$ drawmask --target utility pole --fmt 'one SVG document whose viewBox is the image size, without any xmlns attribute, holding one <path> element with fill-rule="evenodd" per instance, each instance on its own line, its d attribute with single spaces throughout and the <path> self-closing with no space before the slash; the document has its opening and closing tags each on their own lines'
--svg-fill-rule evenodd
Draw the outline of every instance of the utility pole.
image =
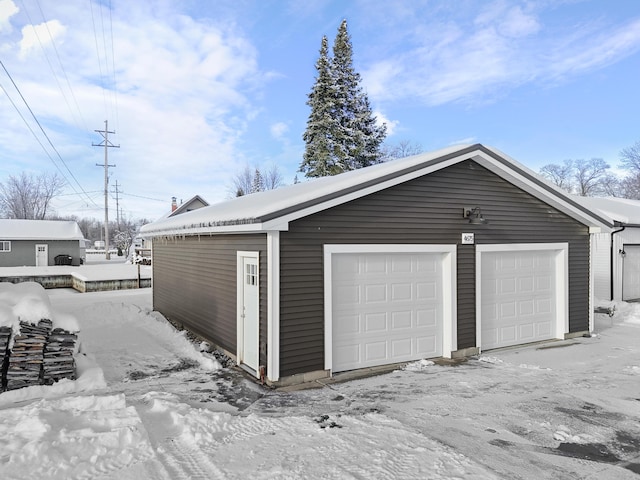
<svg viewBox="0 0 640 480">
<path fill-rule="evenodd" d="M 104 146 L 104 188 L 105 210 L 105 222 L 104 226 L 105 238 L 105 248 L 106 260 L 110 260 L 109 243 L 108 216 L 108 168 L 117 166 L 108 164 L 108 147 L 119 148 L 120 146 L 113 145 L 108 139 L 108 134 L 115 134 L 115 131 L 108 131 L 108 121 L 105 120 L 105 130 L 93 130 L 96 132 L 101 134 L 104 140 L 98 144 L 92 143 L 92 146 Z M 101 166 L 103 165 L 97 164 L 95 166 Z"/>
<path fill-rule="evenodd" d="M 115 186 L 115 191 L 111 193 L 115 193 L 116 197 L 116 208 L 117 222 L 118 230 L 120 230 L 120 217 L 121 219 L 119 204 L 119 196 L 120 190 L 118 189 L 119 185 L 118 186 L 118 182 L 116 179 Z"/>
</svg>

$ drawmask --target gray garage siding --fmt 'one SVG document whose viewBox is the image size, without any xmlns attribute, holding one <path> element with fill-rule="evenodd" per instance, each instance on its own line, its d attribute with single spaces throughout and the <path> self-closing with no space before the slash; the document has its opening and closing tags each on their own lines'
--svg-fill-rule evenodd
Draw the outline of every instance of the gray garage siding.
<svg viewBox="0 0 640 480">
<path fill-rule="evenodd" d="M 260 364 L 266 364 L 266 337 L 267 279 L 266 234 L 242 235 L 193 236 L 169 240 L 153 239 L 153 307 L 168 318 L 181 324 L 219 346 L 235 354 L 237 350 L 236 321 L 237 283 L 237 251 L 259 251 L 260 341 Z"/>
<path fill-rule="evenodd" d="M 72 265 L 78 266 L 80 263 L 80 248 L 78 240 L 11 240 L 11 252 L 0 252 L 0 267 L 25 266 L 35 266 L 36 262 L 36 255 L 35 246 L 44 244 L 48 245 L 48 265 L 55 266 L 55 257 L 60 254 L 73 256 Z"/>
<path fill-rule="evenodd" d="M 588 269 L 589 237 L 588 228 L 495 175 L 478 164 L 469 160 L 417 179 L 292 222 L 288 231 L 281 234 L 281 323 L 280 374 L 284 376 L 324 368 L 324 332 L 323 245 L 341 243 L 374 244 L 378 243 L 457 244 L 457 286 L 458 348 L 475 347 L 475 246 L 460 244 L 461 232 L 476 233 L 476 244 L 569 242 L 570 283 L 569 288 L 570 331 L 588 330 Z M 490 224 L 478 226 L 469 224 L 462 216 L 462 208 L 480 206 Z"/>
</svg>

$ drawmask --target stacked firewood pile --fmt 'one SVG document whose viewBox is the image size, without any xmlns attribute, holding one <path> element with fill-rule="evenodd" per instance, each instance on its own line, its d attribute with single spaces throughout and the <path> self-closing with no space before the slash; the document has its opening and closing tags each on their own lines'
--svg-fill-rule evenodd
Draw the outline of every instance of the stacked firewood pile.
<svg viewBox="0 0 640 480">
<path fill-rule="evenodd" d="M 6 372 L 8 367 L 9 353 L 9 344 L 12 331 L 11 327 L 3 326 L 0 329 L 0 386 L 4 386 L 6 379 Z"/>
<path fill-rule="evenodd" d="M 50 384 L 63 378 L 75 379 L 75 364 L 73 353 L 77 336 L 70 332 L 57 328 L 52 330 L 52 322 L 48 319 L 39 320 L 37 325 L 25 322 L 20 322 L 20 331 L 13 339 L 13 346 L 9 353 L 6 363 L 6 372 L 2 378 L 2 387 L 9 390 L 35 385 Z M 8 345 L 11 332 L 10 326 L 7 338 Z M 2 334 L 0 334 L 0 350 L 2 347 Z"/>
<path fill-rule="evenodd" d="M 75 362 L 73 356 L 77 335 L 65 330 L 56 327 L 49 335 L 44 351 L 43 380 L 44 384 L 51 384 L 63 378 L 75 380 Z"/>
</svg>

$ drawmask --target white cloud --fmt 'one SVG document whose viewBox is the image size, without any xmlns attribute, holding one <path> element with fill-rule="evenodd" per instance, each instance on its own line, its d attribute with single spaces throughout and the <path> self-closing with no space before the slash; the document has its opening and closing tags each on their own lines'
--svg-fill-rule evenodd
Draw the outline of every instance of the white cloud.
<svg viewBox="0 0 640 480">
<path fill-rule="evenodd" d="M 386 123 L 387 131 L 386 129 L 387 136 L 392 136 L 395 132 L 400 122 L 388 119 L 382 112 L 378 111 L 374 111 L 373 114 L 376 120 L 376 124 L 380 126 Z"/>
<path fill-rule="evenodd" d="M 152 198 L 166 198 L 167 204 L 123 196 L 124 204 L 137 216 L 152 218 L 162 214 L 172 195 L 187 199 L 198 193 L 212 203 L 224 197 L 225 185 L 239 166 L 247 162 L 237 145 L 257 109 L 253 104 L 264 85 L 263 72 L 258 69 L 256 48 L 234 24 L 222 18 L 195 19 L 171 9 L 173 4 L 114 2 L 112 13 L 94 2 L 95 31 L 88 2 L 61 2 L 56 8 L 44 6 L 48 22 L 35 26 L 38 36 L 30 25 L 24 26 L 22 42 L 13 44 L 4 59 L 29 103 L 85 190 L 91 191 L 101 189 L 101 176 L 94 164 L 101 162 L 102 152 L 90 144 L 103 140 L 93 129 L 104 129 L 104 120 L 109 119 L 109 129 L 117 132 L 109 139 L 122 148 L 109 150 L 109 162 L 118 165 L 109 171 L 127 193 Z M 25 168 L 24 158 L 39 158 L 40 168 L 56 169 L 21 122 L 15 120 L 16 112 L 0 97 L 0 123 L 14 128 L 16 166 L 0 165 L 0 172 Z M 54 55 L 48 65 L 38 51 L 41 43 L 51 44 L 53 36 L 65 73 Z M 31 145 L 31 155 L 19 154 L 18 145 Z M 102 19 L 110 19 L 104 35 L 100 27 Z M 29 61 L 16 61 L 22 55 L 28 55 Z"/>
<path fill-rule="evenodd" d="M 640 49 L 640 20 L 632 20 L 625 25 L 613 24 L 593 24 L 577 25 L 573 28 L 560 30 L 545 27 L 538 12 L 529 9 L 542 7 L 538 4 L 524 4 L 515 6 L 510 2 L 501 1 L 486 5 L 482 2 L 480 11 L 457 15 L 450 12 L 445 22 L 439 17 L 434 20 L 426 19 L 418 14 L 411 22 L 407 21 L 404 37 L 399 40 L 394 37 L 395 44 L 383 44 L 388 51 L 382 60 L 373 60 L 362 73 L 368 92 L 374 102 L 397 102 L 405 99 L 431 106 L 453 102 L 486 103 L 525 83 L 553 81 L 601 68 L 635 53 Z M 380 43 L 386 39 L 380 35 Z"/>
<path fill-rule="evenodd" d="M 519 6 L 515 6 L 509 10 L 499 26 L 500 33 L 508 37 L 512 37 L 514 38 L 527 36 L 537 33 L 541 28 L 537 18 L 533 15 L 525 14 Z"/>
<path fill-rule="evenodd" d="M 287 124 L 283 122 L 279 122 L 272 124 L 270 128 L 270 132 L 273 137 L 278 140 L 285 140 L 285 135 L 289 132 L 289 128 Z"/>
<path fill-rule="evenodd" d="M 0 33 L 7 32 L 11 31 L 12 27 L 10 21 L 11 17 L 18 13 L 19 9 L 12 0 L 0 0 Z"/>
<path fill-rule="evenodd" d="M 32 50 L 42 47 L 43 48 L 49 45 L 64 34 L 67 28 L 57 20 L 53 20 L 37 25 L 28 25 L 22 28 L 22 38 L 20 42 L 20 47 L 19 58 L 25 59 Z"/>
</svg>

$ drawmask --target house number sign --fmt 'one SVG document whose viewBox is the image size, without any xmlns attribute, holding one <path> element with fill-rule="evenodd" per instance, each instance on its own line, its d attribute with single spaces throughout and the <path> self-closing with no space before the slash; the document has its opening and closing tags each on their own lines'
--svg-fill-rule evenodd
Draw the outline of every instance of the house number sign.
<svg viewBox="0 0 640 480">
<path fill-rule="evenodd" d="M 461 239 L 461 243 L 464 244 L 474 244 L 474 233 L 462 233 Z"/>
</svg>

